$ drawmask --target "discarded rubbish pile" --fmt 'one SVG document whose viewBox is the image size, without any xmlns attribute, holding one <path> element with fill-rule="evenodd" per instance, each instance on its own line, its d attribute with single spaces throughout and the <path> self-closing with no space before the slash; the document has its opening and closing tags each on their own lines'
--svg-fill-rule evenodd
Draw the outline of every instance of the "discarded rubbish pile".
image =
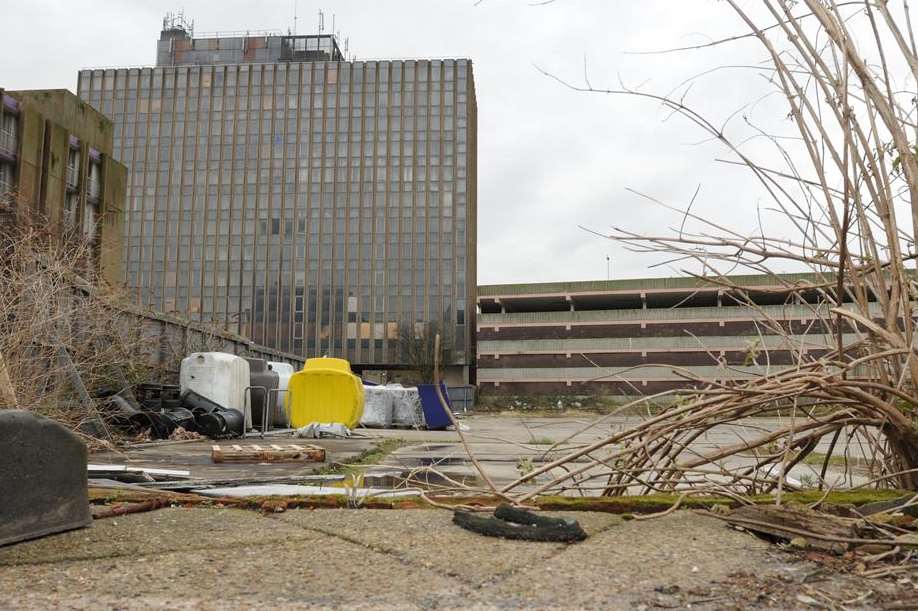
<svg viewBox="0 0 918 611">
<path fill-rule="evenodd" d="M 286 422 L 286 417 L 275 418 L 280 400 L 279 377 L 272 367 L 284 368 L 290 365 L 216 352 L 192 353 L 181 362 L 180 385 L 140 384 L 133 391 L 125 390 L 108 397 L 110 419 L 118 426 L 133 434 L 146 432 L 154 439 L 168 439 L 195 433 L 216 439 L 242 436 L 253 424 L 252 413 L 265 431 L 274 422 Z"/>
<path fill-rule="evenodd" d="M 167 439 L 179 437 L 192 438 L 188 433 L 195 433 L 213 438 L 240 436 L 242 432 L 242 413 L 236 410 L 223 407 L 192 390 L 181 393 L 179 387 L 160 385 L 145 384 L 138 387 L 141 400 L 134 399 L 133 393 L 123 392 L 109 397 L 107 416 L 113 424 L 132 434 L 147 434 L 154 439 Z"/>
<path fill-rule="evenodd" d="M 130 434 L 159 439 L 185 438 L 198 434 L 215 439 L 239 437 L 255 427 L 263 434 L 276 426 L 293 427 L 294 437 L 347 437 L 358 424 L 369 427 L 444 429 L 452 423 L 445 411 L 452 409 L 447 399 L 444 409 L 430 384 L 412 388 L 395 384 L 383 386 L 365 386 L 360 378 L 352 373 L 347 360 L 332 358 L 308 359 L 303 370 L 295 372 L 290 365 L 218 352 L 192 353 L 181 362 L 180 385 L 142 384 L 131 390 L 105 393 L 110 421 Z M 446 397 L 446 387 L 441 385 L 441 392 Z"/>
</svg>

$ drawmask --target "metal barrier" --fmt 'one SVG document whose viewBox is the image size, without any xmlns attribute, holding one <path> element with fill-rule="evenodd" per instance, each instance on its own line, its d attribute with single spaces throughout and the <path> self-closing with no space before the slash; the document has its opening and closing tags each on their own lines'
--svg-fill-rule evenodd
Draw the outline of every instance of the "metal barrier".
<svg viewBox="0 0 918 611">
<path fill-rule="evenodd" d="M 454 412 L 459 413 L 468 413 L 473 410 L 475 401 L 475 393 L 476 387 L 472 385 L 464 385 L 460 386 L 447 386 L 447 393 L 449 400 Z"/>
<path fill-rule="evenodd" d="M 273 388 L 268 390 L 268 400 L 272 407 L 273 408 L 274 403 L 271 403 L 270 402 L 271 397 L 273 392 L 275 398 L 275 402 L 281 393 L 288 393 L 287 389 Z M 283 407 L 286 418 L 286 428 L 292 428 L 290 421 L 290 410 L 289 401 L 285 400 Z"/>
<path fill-rule="evenodd" d="M 269 410 L 273 410 L 278 397 L 282 393 L 288 393 L 287 389 L 269 389 L 263 386 L 249 386 L 245 388 L 245 406 L 251 414 L 251 406 L 252 402 L 251 395 L 251 390 L 258 390 L 265 393 L 265 405 L 262 411 L 262 418 L 260 435 L 263 439 L 268 429 L 268 414 Z M 284 401 L 284 411 L 286 416 L 287 428 L 292 428 L 290 420 L 290 408 L 289 401 Z"/>
<path fill-rule="evenodd" d="M 267 430 L 267 415 L 269 407 L 268 400 L 270 393 L 266 387 L 262 386 L 248 386 L 244 389 L 245 397 L 245 402 L 243 416 L 243 428 L 245 429 L 245 410 L 247 410 L 250 415 L 252 412 L 252 408 L 251 389 L 259 390 L 263 392 L 265 401 L 262 413 L 261 438 L 263 439 Z M 243 438 L 247 431 L 244 429 Z M 253 427 L 255 425 L 253 417 Z"/>
</svg>

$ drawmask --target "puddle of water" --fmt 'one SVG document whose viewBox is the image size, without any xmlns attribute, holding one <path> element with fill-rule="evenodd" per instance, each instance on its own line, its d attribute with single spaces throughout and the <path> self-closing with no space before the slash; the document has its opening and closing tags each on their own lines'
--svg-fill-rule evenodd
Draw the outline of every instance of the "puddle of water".
<svg viewBox="0 0 918 611">
<path fill-rule="evenodd" d="M 356 480 L 361 481 L 366 485 L 385 488 L 416 487 L 428 489 L 443 487 L 455 487 L 455 482 L 475 487 L 483 484 L 478 476 L 465 473 L 445 472 L 441 473 L 424 470 L 413 471 L 406 470 L 402 471 L 368 472 L 361 476 L 353 477 L 351 484 Z"/>
<path fill-rule="evenodd" d="M 451 450 L 456 448 L 456 444 L 424 444 L 417 446 L 409 446 L 410 450 L 425 451 L 431 452 L 436 451 Z"/>
<path fill-rule="evenodd" d="M 396 456 L 399 464 L 410 467 L 425 467 L 427 466 L 434 467 L 454 465 L 464 465 L 469 464 L 468 459 L 463 457 L 426 457 Z"/>
<path fill-rule="evenodd" d="M 433 489 L 456 486 L 446 478 L 472 486 L 480 483 L 477 477 L 464 474 L 442 474 L 422 470 L 417 472 L 409 471 L 394 471 L 359 473 L 352 473 L 345 476 L 333 476 L 324 481 L 312 477 L 309 484 L 256 484 L 240 486 L 228 486 L 198 490 L 196 492 L 205 496 L 215 497 L 226 496 L 236 497 L 251 496 L 311 496 L 344 495 L 357 498 L 372 496 L 387 497 L 418 496 L 418 491 L 409 489 Z"/>
<path fill-rule="evenodd" d="M 419 492 L 408 490 L 395 490 L 380 488 L 361 487 L 349 488 L 334 486 L 317 486 L 286 484 L 264 484 L 206 489 L 197 492 L 203 496 L 216 497 L 278 496 L 347 496 L 357 498 L 363 498 L 371 496 L 391 498 L 396 497 L 417 496 Z"/>
</svg>

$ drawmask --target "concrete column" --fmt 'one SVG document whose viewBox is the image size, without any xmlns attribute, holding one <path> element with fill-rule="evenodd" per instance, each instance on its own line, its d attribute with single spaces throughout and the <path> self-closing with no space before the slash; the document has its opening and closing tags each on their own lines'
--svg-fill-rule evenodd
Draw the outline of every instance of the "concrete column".
<svg viewBox="0 0 918 611">
<path fill-rule="evenodd" d="M 642 309 L 647 309 L 647 306 L 646 293 L 641 291 L 640 296 L 642 303 Z"/>
<path fill-rule="evenodd" d="M 575 309 L 575 308 L 573 300 L 571 296 L 567 295 L 566 297 L 565 295 L 565 299 L 569 304 L 569 311 L 574 313 Z"/>
</svg>

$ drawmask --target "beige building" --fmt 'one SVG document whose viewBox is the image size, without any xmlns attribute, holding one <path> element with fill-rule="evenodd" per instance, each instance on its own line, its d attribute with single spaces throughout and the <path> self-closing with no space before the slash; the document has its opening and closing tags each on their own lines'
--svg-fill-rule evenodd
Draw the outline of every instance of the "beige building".
<svg viewBox="0 0 918 611">
<path fill-rule="evenodd" d="M 81 236 L 92 244 L 95 258 L 104 277 L 114 285 L 123 282 L 122 247 L 123 215 L 127 169 L 113 158 L 113 126 L 107 118 L 67 90 L 44 90 L 12 91 L 0 89 L 0 194 L 20 218 L 27 213 L 31 219 L 46 223 L 58 235 L 71 234 Z"/>
</svg>

